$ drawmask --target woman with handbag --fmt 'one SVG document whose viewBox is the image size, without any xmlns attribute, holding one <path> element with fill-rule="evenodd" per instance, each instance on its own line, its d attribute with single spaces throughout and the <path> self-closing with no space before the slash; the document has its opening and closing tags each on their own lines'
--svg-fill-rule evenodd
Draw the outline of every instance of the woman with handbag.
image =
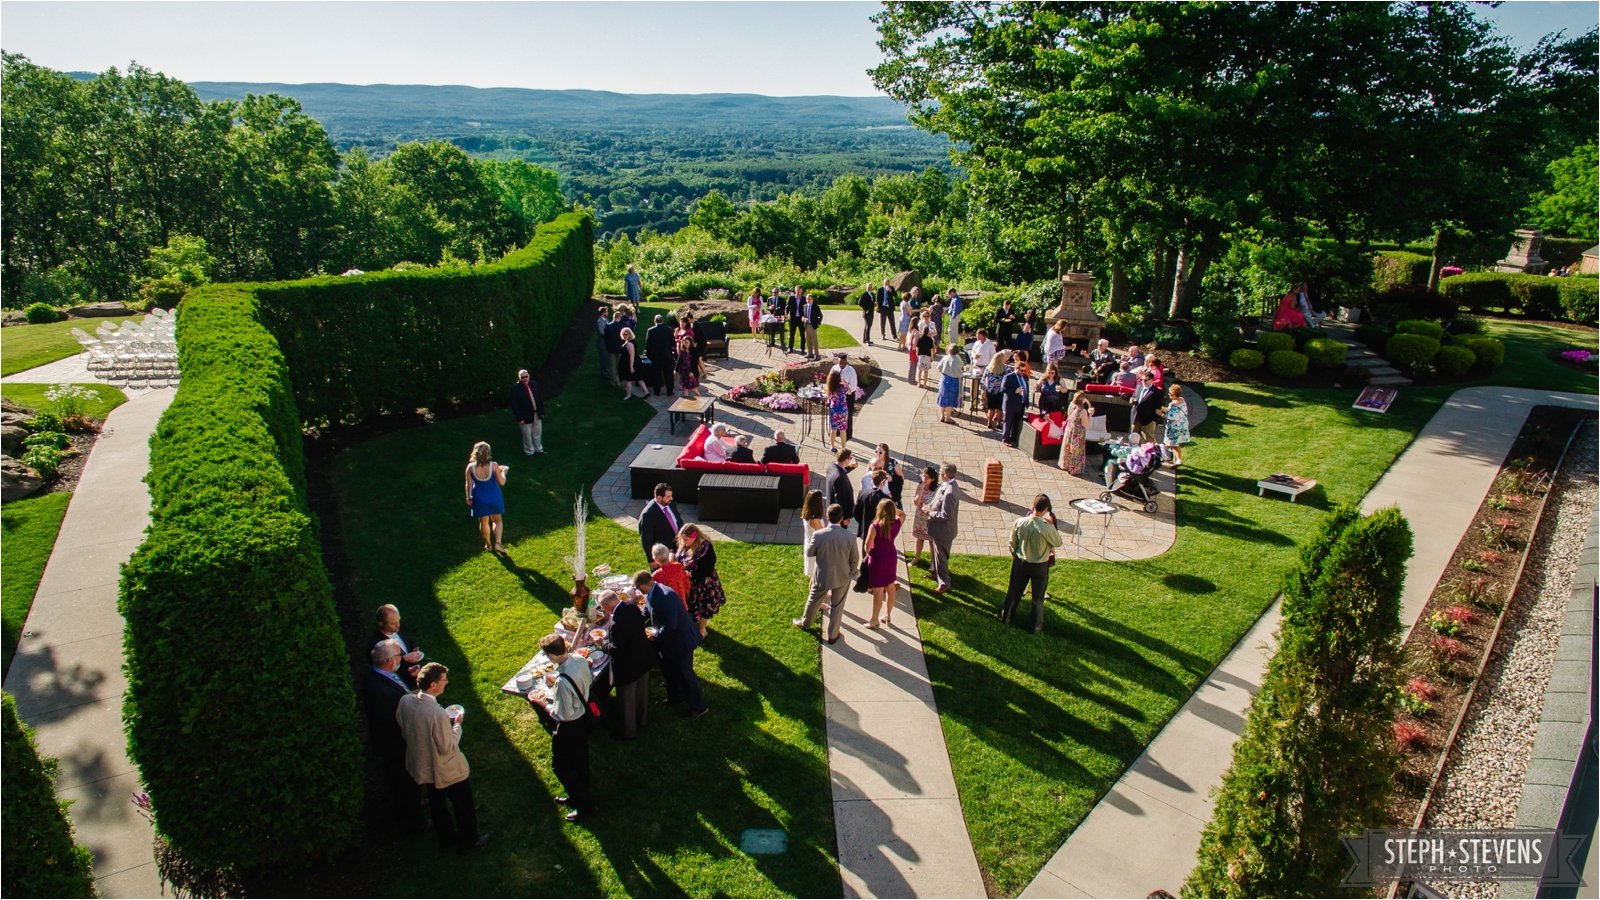
<svg viewBox="0 0 1600 900">
<path fill-rule="evenodd" d="M 864 543 L 863 570 L 873 602 L 872 611 L 867 627 L 873 629 L 890 624 L 897 589 L 899 556 L 896 543 L 905 515 L 889 498 L 879 502 L 873 522 L 868 529 Z"/>
</svg>

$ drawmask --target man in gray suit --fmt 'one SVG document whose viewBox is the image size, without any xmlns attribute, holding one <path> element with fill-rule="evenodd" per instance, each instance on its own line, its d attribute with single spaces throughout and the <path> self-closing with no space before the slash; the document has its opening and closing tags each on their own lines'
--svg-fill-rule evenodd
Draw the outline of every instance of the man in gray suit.
<svg viewBox="0 0 1600 900">
<path fill-rule="evenodd" d="M 943 593 L 950 591 L 949 555 L 957 532 L 960 495 L 955 480 L 957 471 L 954 463 L 943 463 L 940 472 L 940 484 L 923 508 L 927 521 L 927 529 L 932 545 L 932 568 L 937 584 L 934 592 Z"/>
<path fill-rule="evenodd" d="M 803 616 L 791 621 L 795 627 L 806 628 L 817 618 L 822 602 L 831 603 L 826 642 L 832 644 L 839 640 L 844 605 L 861 564 L 861 551 L 858 539 L 842 526 L 845 516 L 844 508 L 836 503 L 829 506 L 827 513 L 830 526 L 814 534 L 808 555 L 816 558 L 815 570 Z"/>
</svg>

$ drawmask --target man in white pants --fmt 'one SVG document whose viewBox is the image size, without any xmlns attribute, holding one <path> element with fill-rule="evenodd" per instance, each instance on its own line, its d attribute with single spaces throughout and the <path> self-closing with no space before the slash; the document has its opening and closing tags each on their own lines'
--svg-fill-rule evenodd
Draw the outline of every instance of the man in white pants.
<svg viewBox="0 0 1600 900">
<path fill-rule="evenodd" d="M 542 443 L 542 418 L 544 414 L 544 403 L 537 385 L 532 379 L 528 370 L 524 369 L 518 371 L 518 381 L 510 391 L 510 406 L 521 433 L 524 453 L 529 456 L 545 452 Z"/>
</svg>

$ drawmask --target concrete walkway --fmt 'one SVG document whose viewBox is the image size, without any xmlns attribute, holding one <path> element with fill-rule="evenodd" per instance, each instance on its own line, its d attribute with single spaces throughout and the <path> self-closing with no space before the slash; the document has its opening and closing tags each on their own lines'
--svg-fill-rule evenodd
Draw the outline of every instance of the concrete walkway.
<svg viewBox="0 0 1600 900">
<path fill-rule="evenodd" d="M 77 485 L 27 619 L 4 687 L 15 696 L 20 717 L 36 729 L 40 752 L 59 757 L 58 795 L 74 802 L 70 810 L 78 841 L 93 852 L 96 887 L 102 897 L 156 897 L 163 891 L 153 859 L 153 829 L 129 801 L 139 786 L 139 774 L 127 757 L 121 714 L 125 680 L 122 668 L 124 622 L 117 609 L 119 568 L 142 541 L 149 522 L 149 494 L 143 480 L 148 470 L 149 438 L 176 390 L 143 391 L 110 414 Z M 13 375 L 7 381 L 31 380 Z"/>
<path fill-rule="evenodd" d="M 1213 810 L 1212 792 L 1231 763 L 1233 748 L 1274 647 L 1282 609 L 1274 603 L 1093 809 L 1023 893 L 1023 897 L 1142 897 L 1159 887 L 1175 893 L 1193 866 L 1203 830 Z M 1402 621 L 1413 626 L 1495 478 L 1532 406 L 1551 405 L 1596 409 L 1596 395 L 1481 386 L 1460 390 L 1444 405 L 1362 502 L 1364 513 L 1397 504 L 1410 523 L 1416 541 L 1404 588 Z"/>
</svg>

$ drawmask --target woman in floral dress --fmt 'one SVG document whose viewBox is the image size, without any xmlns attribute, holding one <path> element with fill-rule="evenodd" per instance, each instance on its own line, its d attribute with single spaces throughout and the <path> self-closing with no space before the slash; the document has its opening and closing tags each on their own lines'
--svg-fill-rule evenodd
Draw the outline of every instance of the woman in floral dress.
<svg viewBox="0 0 1600 900">
<path fill-rule="evenodd" d="M 697 354 L 690 316 L 686 314 L 679 321 L 679 327 L 673 332 L 676 345 L 676 371 L 680 395 L 686 399 L 699 397 L 699 380 L 697 372 Z"/>
<path fill-rule="evenodd" d="M 1080 391 L 1074 395 L 1066 414 L 1066 427 L 1057 466 L 1073 475 L 1081 474 L 1085 466 L 1086 458 L 1086 436 L 1093 413 L 1087 393 Z"/>
<path fill-rule="evenodd" d="M 1166 409 L 1166 415 L 1164 445 L 1170 448 L 1174 466 L 1182 465 L 1181 445 L 1191 440 L 1190 427 L 1187 407 L 1180 385 L 1171 385 L 1168 394 L 1170 401 Z"/>
<path fill-rule="evenodd" d="M 684 524 L 678 534 L 678 560 L 688 572 L 691 584 L 689 595 L 686 599 L 688 610 L 698 624 L 702 637 L 707 633 L 706 624 L 720 609 L 726 601 L 724 590 L 716 571 L 716 556 L 712 544 L 694 524 Z"/>
<path fill-rule="evenodd" d="M 836 367 L 828 373 L 825 388 L 829 410 L 829 433 L 830 449 L 836 452 L 843 447 L 849 425 L 848 400 L 839 371 Z"/>
<path fill-rule="evenodd" d="M 932 541 L 927 529 L 927 518 L 924 508 L 938 486 L 938 470 L 930 465 L 922 470 L 921 479 L 916 489 L 912 503 L 914 514 L 912 532 L 916 542 L 913 556 L 908 560 L 908 564 L 916 564 L 920 561 L 923 543 L 928 542 L 930 546 L 930 557 Z"/>
</svg>

